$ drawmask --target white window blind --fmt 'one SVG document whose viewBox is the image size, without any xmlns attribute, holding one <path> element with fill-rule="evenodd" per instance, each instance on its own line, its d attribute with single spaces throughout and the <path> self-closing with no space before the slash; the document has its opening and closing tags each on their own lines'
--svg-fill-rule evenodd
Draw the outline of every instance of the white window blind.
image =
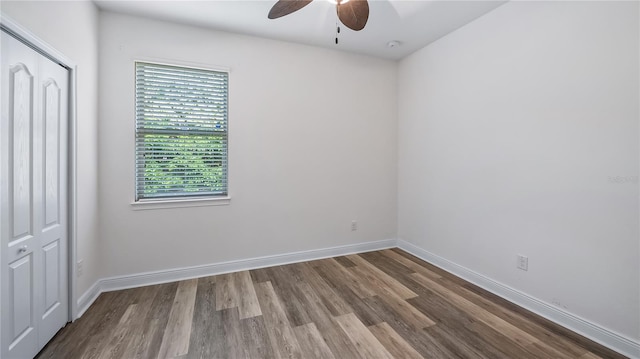
<svg viewBox="0 0 640 359">
<path fill-rule="evenodd" d="M 136 63 L 136 200 L 201 196 L 223 196 L 227 194 L 228 102 L 228 73 L 222 72 L 141 62 Z"/>
</svg>

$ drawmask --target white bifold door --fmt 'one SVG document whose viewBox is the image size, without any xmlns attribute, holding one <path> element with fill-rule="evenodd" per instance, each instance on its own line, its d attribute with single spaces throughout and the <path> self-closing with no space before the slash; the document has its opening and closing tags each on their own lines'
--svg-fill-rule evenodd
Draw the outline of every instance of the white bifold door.
<svg viewBox="0 0 640 359">
<path fill-rule="evenodd" d="M 1 175 L 0 201 L 1 235 L 0 319 L 1 358 L 31 358 L 68 322 L 67 205 L 67 142 L 69 73 L 67 69 L 35 51 L 3 30 L 1 36 L 1 75 L 0 171 Z"/>
</svg>

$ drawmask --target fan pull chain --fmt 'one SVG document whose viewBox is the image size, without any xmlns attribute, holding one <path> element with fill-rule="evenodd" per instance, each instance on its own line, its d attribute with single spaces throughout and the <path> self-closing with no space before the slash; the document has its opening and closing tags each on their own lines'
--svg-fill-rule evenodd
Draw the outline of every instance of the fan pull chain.
<svg viewBox="0 0 640 359">
<path fill-rule="evenodd" d="M 339 40 L 338 36 L 340 33 L 340 27 L 338 22 L 339 20 L 339 12 L 341 0 L 337 0 L 336 9 L 336 31 L 335 44 L 337 45 L 339 44 Z"/>
</svg>

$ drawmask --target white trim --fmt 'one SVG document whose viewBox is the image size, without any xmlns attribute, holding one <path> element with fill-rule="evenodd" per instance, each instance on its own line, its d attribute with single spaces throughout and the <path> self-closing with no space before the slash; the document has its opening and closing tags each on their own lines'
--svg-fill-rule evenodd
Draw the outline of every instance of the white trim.
<svg viewBox="0 0 640 359">
<path fill-rule="evenodd" d="M 167 199 L 159 200 L 145 199 L 130 203 L 132 210 L 148 210 L 159 209 L 176 208 L 195 207 L 229 205 L 231 199 L 228 195 L 223 197 L 207 197 L 191 198 L 181 197 L 178 199 Z"/>
<path fill-rule="evenodd" d="M 158 284 L 227 273 L 301 262 L 333 257 L 392 248 L 396 247 L 396 239 L 382 240 L 318 249 L 245 259 L 194 266 L 126 275 L 100 279 L 79 298 L 77 303 L 80 315 L 95 301 L 100 293 L 111 291 Z"/>
<path fill-rule="evenodd" d="M 79 317 L 76 300 L 78 292 L 76 278 L 78 278 L 77 267 L 77 218 L 77 133 L 77 66 L 73 65 L 70 69 L 70 99 L 71 103 L 70 107 L 69 116 L 68 157 L 69 155 L 68 164 L 68 197 L 68 231 L 69 241 L 68 245 L 69 255 L 69 281 L 70 320 L 73 321 Z"/>
<path fill-rule="evenodd" d="M 35 47 L 35 49 L 64 65 L 65 66 L 70 68 L 75 66 L 76 64 L 61 53 L 31 32 L 4 14 L 0 14 L 0 23 L 7 29 L 20 39 Z"/>
<path fill-rule="evenodd" d="M 419 258 L 482 288 L 528 310 L 613 350 L 632 358 L 640 359 L 640 342 L 624 336 L 544 302 L 536 298 L 453 262 L 425 250 L 399 238 L 397 244 L 399 248 Z"/>
<path fill-rule="evenodd" d="M 0 24 L 14 36 L 27 43 L 38 51 L 68 68 L 69 76 L 68 147 L 68 192 L 68 244 L 68 286 L 69 322 L 77 318 L 77 307 L 75 297 L 77 290 L 76 283 L 77 233 L 77 200 L 77 139 L 76 135 L 77 125 L 77 113 L 76 109 L 77 103 L 77 65 L 53 47 L 19 24 L 4 14 L 0 13 Z"/>
<path fill-rule="evenodd" d="M 95 301 L 101 293 L 100 284 L 101 281 L 99 280 L 92 285 L 77 301 L 76 304 L 78 309 L 78 313 L 77 318 L 80 318 L 86 311 Z"/>
<path fill-rule="evenodd" d="M 206 63 L 165 58 L 157 57 L 153 57 L 137 56 L 134 58 L 134 62 L 143 62 L 153 64 L 169 66 L 178 67 L 183 67 L 201 70 L 220 72 L 231 73 L 231 67 L 212 65 Z"/>
<path fill-rule="evenodd" d="M 240 271 L 288 264 L 319 259 L 391 248 L 396 246 L 395 240 L 380 240 L 382 241 L 369 242 L 319 249 L 245 259 L 195 266 L 179 268 L 106 278 L 101 281 L 101 290 L 110 291 L 163 283 Z"/>
</svg>

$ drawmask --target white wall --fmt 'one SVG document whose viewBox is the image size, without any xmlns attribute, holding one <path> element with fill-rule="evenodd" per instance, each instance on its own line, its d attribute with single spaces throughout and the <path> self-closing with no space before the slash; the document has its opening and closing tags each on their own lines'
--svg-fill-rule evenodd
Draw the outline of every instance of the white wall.
<svg viewBox="0 0 640 359">
<path fill-rule="evenodd" d="M 639 55 L 638 2 L 510 2 L 401 61 L 398 74 L 399 142 L 399 237 L 426 250 L 546 302 L 559 302 L 562 309 L 630 338 L 640 339 L 640 268 L 638 187 L 639 157 Z M 529 256 L 529 272 L 516 270 L 516 253 Z"/>
<path fill-rule="evenodd" d="M 300 45 L 231 34 L 110 13 L 100 13 L 100 89 L 101 95 L 99 140 L 101 236 L 106 276 L 112 276 L 233 260 L 394 238 L 396 234 L 396 115 L 396 63 L 388 61 Z M 132 208 L 134 181 L 134 59 L 149 59 L 171 62 L 186 62 L 230 68 L 230 171 L 231 205 L 221 206 L 136 211 Z M 358 231 L 350 232 L 351 219 L 358 220 Z"/>
<path fill-rule="evenodd" d="M 63 54 L 77 65 L 77 205 L 77 257 L 84 260 L 83 274 L 77 281 L 77 296 L 82 295 L 100 276 L 100 265 L 98 232 L 97 153 L 97 124 L 98 94 L 97 89 L 98 67 L 98 11 L 94 4 L 88 1 L 1 1 L 0 11 L 8 16 Z"/>
</svg>

